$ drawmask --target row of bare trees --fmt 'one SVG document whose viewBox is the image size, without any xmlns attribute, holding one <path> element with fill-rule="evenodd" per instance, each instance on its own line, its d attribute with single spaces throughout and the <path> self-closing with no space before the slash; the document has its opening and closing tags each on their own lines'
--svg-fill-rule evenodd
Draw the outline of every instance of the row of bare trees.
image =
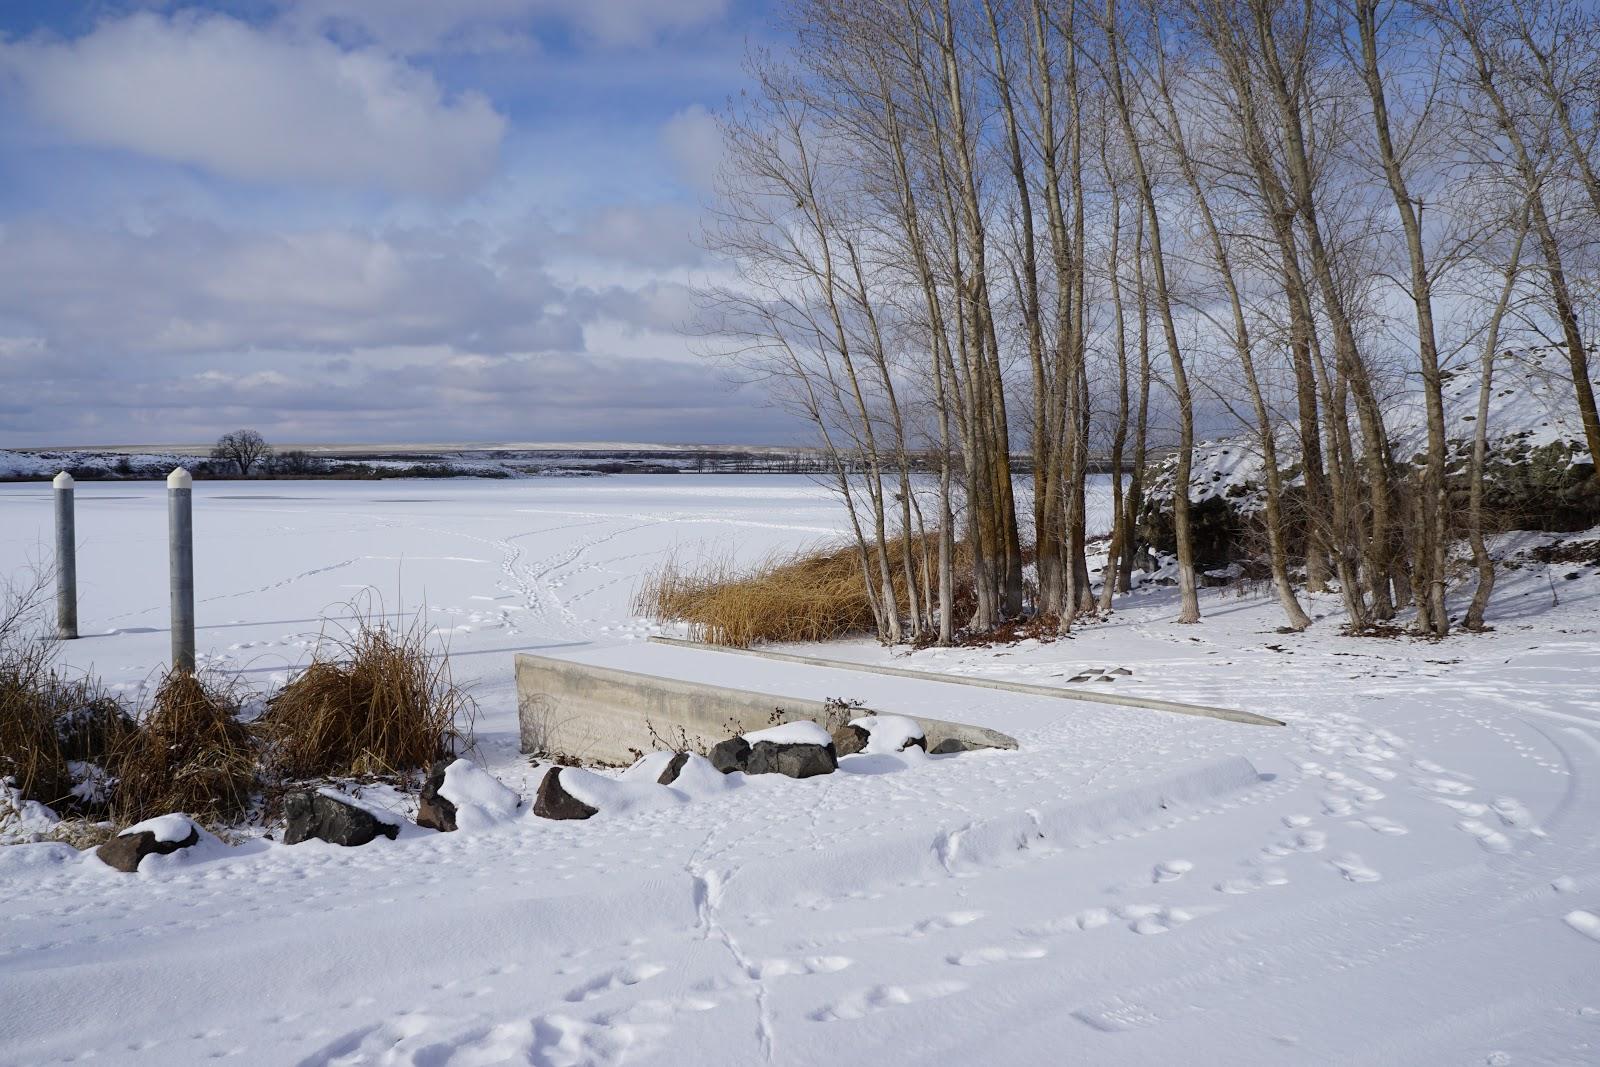
<svg viewBox="0 0 1600 1067">
<path fill-rule="evenodd" d="M 1514 343 L 1559 345 L 1590 455 L 1600 454 L 1587 336 L 1600 272 L 1600 20 L 1589 0 L 787 0 L 794 48 L 752 57 L 753 89 L 733 104 L 724 123 L 727 157 L 712 244 L 738 271 L 708 294 L 709 328 L 726 352 L 816 425 L 847 508 L 884 640 L 941 641 L 1033 612 L 1067 627 L 1129 588 L 1148 491 L 1145 464 L 1156 444 L 1175 448 L 1171 510 L 1182 623 L 1199 621 L 1190 492 L 1198 414 L 1237 420 L 1256 445 L 1268 568 L 1289 627 L 1310 625 L 1296 590 L 1339 589 L 1352 629 L 1366 629 L 1410 608 L 1419 632 L 1446 634 L 1449 549 L 1464 537 L 1477 558 L 1480 585 L 1465 623 L 1480 627 L 1492 580 L 1480 515 L 1494 356 Z M 1467 508 L 1452 506 L 1453 448 L 1442 395 L 1447 376 L 1471 364 L 1482 376 Z M 1109 454 L 1114 498 L 1107 565 L 1096 597 L 1086 555 L 1091 449 Z M 913 476 L 920 456 L 934 456 L 936 480 Z M 1031 479 L 1012 469 L 1026 455 Z"/>
</svg>

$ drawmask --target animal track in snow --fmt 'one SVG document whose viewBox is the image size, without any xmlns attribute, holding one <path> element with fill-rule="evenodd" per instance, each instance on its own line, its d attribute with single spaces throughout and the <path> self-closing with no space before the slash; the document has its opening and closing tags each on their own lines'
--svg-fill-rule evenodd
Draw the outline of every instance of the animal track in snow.
<svg viewBox="0 0 1600 1067">
<path fill-rule="evenodd" d="M 1382 816 L 1369 816 L 1358 820 L 1353 820 L 1354 824 L 1363 826 L 1381 834 L 1392 836 L 1398 836 L 1408 834 L 1408 829 L 1404 825 Z"/>
</svg>

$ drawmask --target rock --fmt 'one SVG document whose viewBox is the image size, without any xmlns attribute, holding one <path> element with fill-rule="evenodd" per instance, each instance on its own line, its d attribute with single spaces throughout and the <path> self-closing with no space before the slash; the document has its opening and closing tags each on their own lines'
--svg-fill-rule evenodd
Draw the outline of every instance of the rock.
<svg viewBox="0 0 1600 1067">
<path fill-rule="evenodd" d="M 457 810 L 455 804 L 439 793 L 444 785 L 448 763 L 441 761 L 436 764 L 421 792 L 416 822 L 420 826 L 443 832 L 454 832 L 457 828 L 456 814 Z"/>
<path fill-rule="evenodd" d="M 1132 670 L 1125 667 L 1117 667 L 1107 672 L 1107 674 L 1114 676 L 1132 676 L 1133 672 Z"/>
<path fill-rule="evenodd" d="M 540 785 L 533 809 L 534 815 L 553 820 L 578 820 L 587 819 L 597 814 L 598 809 L 574 797 L 561 786 L 560 779 L 562 768 L 556 766 L 546 773 Z"/>
<path fill-rule="evenodd" d="M 932 749 L 930 754 L 940 755 L 971 751 L 980 746 L 971 745 L 956 738 L 952 737 L 942 741 Z"/>
<path fill-rule="evenodd" d="M 710 760 L 715 768 L 725 774 L 745 770 L 751 751 L 751 744 L 742 737 L 735 737 L 716 744 L 710 754 Z"/>
<path fill-rule="evenodd" d="M 836 756 L 841 757 L 858 753 L 864 750 L 869 743 L 870 735 L 867 730 L 852 723 L 848 723 L 834 729 L 831 733 Z"/>
<path fill-rule="evenodd" d="M 199 829 L 185 815 L 168 815 L 128 828 L 96 849 L 96 856 L 108 865 L 124 873 L 134 873 L 145 856 L 153 854 L 165 855 L 196 845 L 200 841 Z"/>
<path fill-rule="evenodd" d="M 398 835 L 399 826 L 348 799 L 322 791 L 308 791 L 288 794 L 285 800 L 287 823 L 283 840 L 291 846 L 313 838 L 348 847 L 364 845 L 381 835 L 393 841 Z"/>
<path fill-rule="evenodd" d="M 777 773 L 799 779 L 831 773 L 837 769 L 837 757 L 832 744 L 822 745 L 805 743 L 797 744 L 785 744 L 768 741 L 758 741 L 750 750 L 745 769 L 747 774 Z"/>
<path fill-rule="evenodd" d="M 517 816 L 523 805 L 521 796 L 468 759 L 458 758 L 450 762 L 436 765 L 419 798 L 418 824 L 446 832 L 457 830 L 481 830 Z"/>
<path fill-rule="evenodd" d="M 669 785 L 676 781 L 683 768 L 688 763 L 690 752 L 677 752 L 657 779 L 658 784 Z"/>
</svg>

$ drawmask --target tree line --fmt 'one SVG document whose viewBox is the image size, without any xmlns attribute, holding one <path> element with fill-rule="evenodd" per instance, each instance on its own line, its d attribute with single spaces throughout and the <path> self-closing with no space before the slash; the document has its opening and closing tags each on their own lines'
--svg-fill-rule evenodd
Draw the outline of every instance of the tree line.
<svg viewBox="0 0 1600 1067">
<path fill-rule="evenodd" d="M 1180 623 L 1200 620 L 1189 494 L 1198 409 L 1224 410 L 1248 431 L 1260 459 L 1267 566 L 1288 627 L 1310 625 L 1297 591 L 1338 589 L 1352 630 L 1381 626 L 1409 607 L 1421 633 L 1445 635 L 1448 551 L 1465 538 L 1477 562 L 1478 586 L 1464 625 L 1480 628 L 1493 581 L 1481 510 L 1494 360 L 1513 345 L 1557 345 L 1591 459 L 1600 445 L 1588 344 L 1600 267 L 1600 17 L 1586 0 L 787 0 L 793 48 L 751 56 L 752 87 L 723 116 L 725 159 L 709 244 L 736 266 L 736 279 L 706 290 L 706 329 L 720 352 L 814 425 L 848 515 L 883 640 L 942 641 L 1030 613 L 1056 620 L 1063 631 L 1130 588 L 1149 455 L 1158 443 L 1175 447 L 1174 525 Z M 1446 490 L 1455 470 L 1441 387 L 1454 367 L 1482 373 L 1464 508 Z M 1092 445 L 1110 452 L 1114 517 L 1099 595 L 1086 563 L 1086 486 Z M 1421 404 L 1419 450 L 1396 453 L 1399 397 Z M 936 456 L 936 477 L 917 477 L 911 456 Z M 1014 478 L 1019 454 L 1027 454 L 1032 479 Z"/>
</svg>

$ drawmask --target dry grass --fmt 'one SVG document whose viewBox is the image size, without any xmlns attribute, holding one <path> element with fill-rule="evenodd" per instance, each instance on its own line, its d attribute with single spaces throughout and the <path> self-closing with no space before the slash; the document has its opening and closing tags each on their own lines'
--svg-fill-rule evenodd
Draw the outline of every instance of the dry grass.
<svg viewBox="0 0 1600 1067">
<path fill-rule="evenodd" d="M 399 776 L 430 767 L 432 763 L 469 746 L 474 706 L 469 696 L 452 681 L 447 655 L 435 655 L 428 649 L 428 628 L 420 615 L 405 629 L 387 624 L 379 615 L 358 612 L 354 624 L 336 637 L 324 637 L 310 665 L 270 699 L 257 727 L 270 746 L 268 761 L 276 774 L 287 779 L 360 776 Z"/>
<path fill-rule="evenodd" d="M 163 677 L 140 727 L 115 749 L 109 767 L 116 780 L 111 804 L 114 821 L 123 826 L 166 813 L 183 812 L 210 824 L 230 821 L 246 813 L 255 784 L 257 745 L 249 727 L 238 719 L 242 700 L 235 684 L 174 670 Z"/>
<path fill-rule="evenodd" d="M 47 603 L 52 573 L 43 568 L 25 569 L 20 576 L 0 582 L 0 778 L 10 778 L 22 797 L 62 810 L 92 811 L 98 806 L 77 795 L 69 761 L 101 762 L 131 729 L 131 720 L 120 703 L 106 694 L 95 680 L 68 675 L 55 664 L 56 644 L 48 637 Z"/>
<path fill-rule="evenodd" d="M 725 560 L 713 561 L 688 569 L 673 559 L 645 578 L 634 597 L 633 611 L 662 621 L 687 623 L 691 639 L 724 646 L 744 647 L 763 642 L 813 642 L 875 632 L 875 622 L 863 577 L 859 553 L 855 545 L 774 556 L 752 568 L 740 568 Z M 899 540 L 890 544 L 896 599 L 904 613 L 907 600 Z M 923 549 L 929 554 L 930 570 L 938 547 L 932 535 L 913 551 L 920 567 Z"/>
</svg>

